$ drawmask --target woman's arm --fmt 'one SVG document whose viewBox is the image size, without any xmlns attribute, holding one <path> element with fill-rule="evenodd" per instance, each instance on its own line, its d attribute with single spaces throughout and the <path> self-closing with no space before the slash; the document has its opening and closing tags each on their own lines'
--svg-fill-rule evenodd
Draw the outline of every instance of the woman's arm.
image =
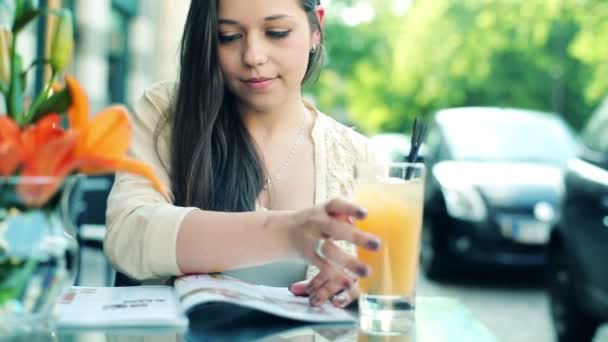
<svg viewBox="0 0 608 342">
<path fill-rule="evenodd" d="M 341 200 L 332 200 L 326 204 L 295 212 L 272 212 L 227 213 L 204 211 L 194 208 L 182 208 L 170 204 L 143 179 L 136 176 L 119 174 L 108 202 L 108 230 L 104 246 L 107 256 L 118 270 L 138 280 L 166 277 L 186 273 L 208 273 L 261 264 L 277 260 L 301 258 L 322 268 L 329 261 L 318 256 L 315 251 L 318 240 L 326 237 L 336 240 L 344 240 L 372 250 L 378 249 L 379 241 L 372 235 L 356 230 L 352 224 L 344 221 L 343 216 L 362 218 L 366 215 L 357 205 Z M 368 266 L 334 246 L 333 242 L 327 241 L 323 252 L 329 259 L 362 276 L 367 275 L 370 271 Z"/>
<path fill-rule="evenodd" d="M 222 213 L 203 211 L 193 211 L 184 219 L 179 233 L 177 245 L 177 261 L 181 270 L 185 273 L 209 273 L 293 258 L 301 258 L 319 267 L 325 267 L 330 261 L 361 276 L 366 276 L 370 271 L 369 267 L 336 246 L 334 241 L 344 240 L 366 249 L 377 250 L 381 243 L 371 234 L 357 230 L 351 222 L 355 219 L 363 219 L 367 212 L 352 203 L 337 198 L 322 205 L 295 212 L 275 212 Z M 316 250 L 319 239 L 325 239 L 321 257 Z"/>
<path fill-rule="evenodd" d="M 181 271 L 186 274 L 193 273 L 207 273 L 224 271 L 236 268 L 254 266 L 274 261 L 298 257 L 291 247 L 288 229 L 290 222 L 290 213 L 284 212 L 269 212 L 227 213 L 193 210 L 184 219 L 178 234 L 177 243 L 177 262 Z"/>
</svg>

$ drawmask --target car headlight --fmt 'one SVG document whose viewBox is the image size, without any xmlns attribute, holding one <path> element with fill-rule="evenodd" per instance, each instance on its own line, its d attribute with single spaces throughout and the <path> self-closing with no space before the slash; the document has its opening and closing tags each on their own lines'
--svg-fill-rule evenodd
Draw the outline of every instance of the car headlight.
<svg viewBox="0 0 608 342">
<path fill-rule="evenodd" d="M 471 187 L 448 188 L 444 187 L 443 192 L 447 209 L 449 215 L 455 218 L 471 221 L 478 222 L 485 220 L 487 217 L 487 207 L 479 192 L 475 188 Z"/>
</svg>

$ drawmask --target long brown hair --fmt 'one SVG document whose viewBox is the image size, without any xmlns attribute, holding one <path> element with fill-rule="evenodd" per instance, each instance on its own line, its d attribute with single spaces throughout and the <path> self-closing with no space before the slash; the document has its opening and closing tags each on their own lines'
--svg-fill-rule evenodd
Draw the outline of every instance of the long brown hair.
<svg viewBox="0 0 608 342">
<path fill-rule="evenodd" d="M 181 43 L 179 83 L 173 109 L 169 114 L 166 123 L 172 125 L 171 143 L 170 175 L 175 204 L 181 206 L 192 206 L 207 210 L 240 212 L 254 210 L 256 199 L 264 185 L 265 171 L 254 141 L 240 119 L 235 104 L 236 97 L 228 90 L 223 78 L 218 59 L 218 1 L 200 0 L 192 0 L 190 6 Z M 303 82 L 313 79 L 323 59 L 324 53 L 322 43 L 315 51 L 311 51 L 307 70 Z M 298 0 L 306 13 L 312 30 L 321 32 L 321 26 L 315 13 L 319 0 Z"/>
</svg>

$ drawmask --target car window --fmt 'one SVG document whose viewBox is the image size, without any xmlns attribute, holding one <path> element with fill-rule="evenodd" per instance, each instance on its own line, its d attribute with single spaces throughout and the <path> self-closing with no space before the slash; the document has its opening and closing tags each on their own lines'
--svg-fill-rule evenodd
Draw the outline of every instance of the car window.
<svg viewBox="0 0 608 342">
<path fill-rule="evenodd" d="M 608 153 L 608 100 L 606 100 L 599 109 L 592 117 L 583 134 L 583 141 L 587 148 L 597 152 Z"/>
<path fill-rule="evenodd" d="M 571 157 L 575 155 L 576 149 L 576 142 L 573 134 L 563 121 L 553 116 L 542 116 L 519 113 L 507 113 L 503 115 L 476 116 L 474 120 L 452 120 L 444 122 L 444 130 L 447 143 L 456 160 L 488 162 L 496 161 L 505 162 L 523 162 L 546 163 L 562 165 Z"/>
</svg>

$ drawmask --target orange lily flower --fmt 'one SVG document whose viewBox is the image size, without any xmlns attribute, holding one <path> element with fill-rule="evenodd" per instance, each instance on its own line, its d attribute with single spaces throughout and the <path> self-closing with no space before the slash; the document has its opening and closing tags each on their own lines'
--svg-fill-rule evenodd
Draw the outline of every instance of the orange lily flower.
<svg viewBox="0 0 608 342">
<path fill-rule="evenodd" d="M 20 164 L 24 161 L 25 157 L 23 145 L 21 139 L 19 126 L 9 117 L 4 115 L 0 115 L 0 177 L 4 177 L 12 175 Z"/>
<path fill-rule="evenodd" d="M 130 144 L 132 131 L 129 120 L 127 109 L 121 106 L 113 106 L 104 110 L 89 121 L 89 105 L 87 96 L 83 89 L 74 78 L 67 76 L 66 83 L 71 95 L 72 103 L 68 110 L 68 116 L 70 124 L 70 128 L 80 132 L 74 154 L 74 158 L 82 172 L 89 174 L 98 174 L 118 171 L 134 173 L 147 178 L 159 192 L 164 193 L 164 187 L 154 174 L 153 168 L 143 163 L 127 156 Z"/>
<path fill-rule="evenodd" d="M 72 156 L 75 149 L 78 133 L 74 131 L 65 131 L 61 126 L 61 119 L 60 115 L 53 113 L 43 117 L 34 125 L 26 127 L 21 133 L 21 140 L 23 149 L 24 163 L 20 176 L 24 179 L 16 186 L 22 201 L 30 207 L 39 207 L 45 204 L 61 185 L 63 180 L 76 166 Z"/>
<path fill-rule="evenodd" d="M 24 182 L 18 185 L 18 191 L 22 199 L 28 206 L 39 207 L 45 204 L 62 184 L 65 177 L 77 169 L 86 174 L 99 174 L 120 171 L 134 173 L 149 179 L 159 192 L 164 193 L 164 187 L 156 177 L 151 167 L 127 156 L 131 135 L 131 129 L 127 110 L 121 106 L 114 106 L 107 108 L 90 120 L 88 100 L 84 91 L 74 78 L 68 77 L 66 79 L 72 102 L 68 109 L 69 129 L 64 131 L 60 125 L 60 116 L 56 114 L 48 114 L 36 124 L 25 129 L 21 134 L 11 140 L 1 139 L 4 135 L 13 136 L 15 127 L 0 123 L 0 157 L 2 152 L 3 141 L 19 141 L 20 153 L 11 155 L 21 156 L 20 162 L 24 163 L 21 177 L 50 177 L 51 181 L 43 182 Z"/>
<path fill-rule="evenodd" d="M 52 140 L 60 137 L 64 134 L 64 130 L 61 126 L 61 116 L 58 114 L 52 113 L 54 114 L 48 114 L 42 118 L 34 125 L 29 126 L 22 131 L 21 138 L 23 144 L 25 156 L 25 160 L 29 160 L 35 153 L 40 153 L 40 149 Z"/>
<path fill-rule="evenodd" d="M 71 159 L 67 158 L 75 146 L 75 133 L 67 134 L 60 126 L 60 116 L 56 114 L 49 114 L 43 118 L 35 125 L 30 126 L 21 131 L 16 123 L 10 118 L 6 116 L 0 116 L 0 161 L 0 176 L 9 176 L 15 173 L 18 167 L 23 164 L 20 174 L 24 181 L 17 184 L 19 193 L 23 202 L 29 206 L 38 207 L 44 204 L 57 189 L 60 185 L 63 178 L 71 170 L 67 163 Z M 58 180 L 52 184 L 31 177 L 40 177 L 42 176 L 59 176 Z"/>
<path fill-rule="evenodd" d="M 56 137 L 42 145 L 37 147 L 37 151 L 27 160 L 21 173 L 21 177 L 33 177 L 17 185 L 17 189 L 22 201 L 31 207 L 39 207 L 45 204 L 58 189 L 62 185 L 64 178 L 76 167 L 76 162 L 73 158 L 74 152 L 78 138 L 78 132 L 72 131 L 64 131 L 61 136 Z M 35 177 L 42 177 L 38 183 Z M 51 177 L 45 181 L 44 177 Z"/>
</svg>

